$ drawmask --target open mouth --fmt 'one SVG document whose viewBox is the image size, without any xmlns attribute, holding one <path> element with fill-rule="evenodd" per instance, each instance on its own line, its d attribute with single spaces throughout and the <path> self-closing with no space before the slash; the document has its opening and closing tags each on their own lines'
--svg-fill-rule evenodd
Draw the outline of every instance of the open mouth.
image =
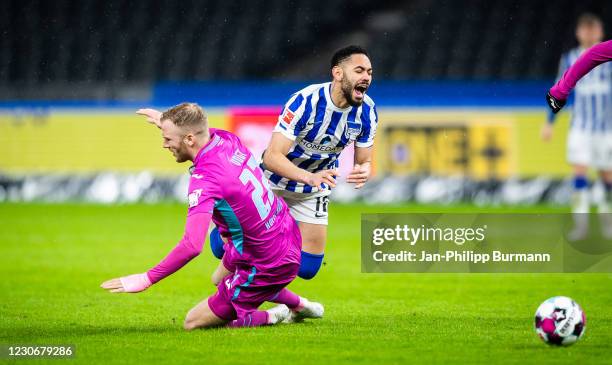
<svg viewBox="0 0 612 365">
<path fill-rule="evenodd" d="M 355 96 L 360 99 L 363 98 L 363 97 L 367 90 L 369 85 L 365 84 L 361 84 L 356 86 L 355 86 L 354 90 L 355 92 Z"/>
</svg>

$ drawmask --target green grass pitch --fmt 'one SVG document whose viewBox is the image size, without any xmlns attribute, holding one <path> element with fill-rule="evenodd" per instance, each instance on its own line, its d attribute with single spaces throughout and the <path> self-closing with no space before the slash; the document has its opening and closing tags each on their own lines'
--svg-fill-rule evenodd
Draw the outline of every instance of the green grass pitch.
<svg viewBox="0 0 612 365">
<path fill-rule="evenodd" d="M 0 344 L 76 344 L 76 359 L 53 361 L 89 364 L 129 363 L 268 364 L 462 364 L 469 363 L 492 364 L 584 364 L 609 363 L 612 346 L 612 276 L 608 274 L 494 274 L 361 274 L 360 269 L 359 221 L 361 212 L 470 212 L 483 209 L 470 206 L 438 207 L 409 206 L 399 207 L 368 207 L 360 205 L 331 205 L 329 238 L 324 268 L 312 281 L 296 280 L 289 288 L 311 299 L 325 303 L 325 319 L 300 324 L 248 329 L 215 329 L 188 333 L 181 328 L 186 311 L 215 290 L 209 279 L 216 262 L 209 249 L 179 272 L 140 294 L 109 294 L 98 286 L 105 279 L 144 271 L 158 262 L 181 238 L 186 207 L 176 204 L 100 206 L 80 204 L 51 205 L 29 204 L 0 204 L 0 296 Z M 583 306 L 588 317 L 586 336 L 570 348 L 547 347 L 533 331 L 533 315 L 540 302 L 554 295 L 570 296 Z M 534 208 L 512 208 L 518 212 L 558 212 L 564 209 L 538 207 Z M 508 208 L 495 208 L 495 212 L 508 212 Z M 30 363 L 50 360 L 19 360 Z"/>
</svg>

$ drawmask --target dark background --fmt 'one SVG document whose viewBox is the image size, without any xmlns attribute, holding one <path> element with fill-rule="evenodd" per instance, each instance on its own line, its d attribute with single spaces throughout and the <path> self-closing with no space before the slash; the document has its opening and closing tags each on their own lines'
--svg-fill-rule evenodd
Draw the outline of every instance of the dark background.
<svg viewBox="0 0 612 365">
<path fill-rule="evenodd" d="M 18 87 L 55 83 L 148 83 L 157 81 L 275 79 L 320 79 L 327 71 L 328 60 L 334 49 L 352 42 L 369 48 L 375 69 L 375 77 L 380 80 L 537 80 L 554 78 L 560 53 L 575 45 L 574 32 L 575 20 L 582 12 L 589 11 L 601 15 L 607 25 L 612 19 L 612 8 L 609 1 L 569 1 L 413 0 L 409 1 L 273 0 L 268 1 L 158 0 L 147 1 L 97 0 L 2 0 L 0 7 L 0 85 Z"/>
</svg>

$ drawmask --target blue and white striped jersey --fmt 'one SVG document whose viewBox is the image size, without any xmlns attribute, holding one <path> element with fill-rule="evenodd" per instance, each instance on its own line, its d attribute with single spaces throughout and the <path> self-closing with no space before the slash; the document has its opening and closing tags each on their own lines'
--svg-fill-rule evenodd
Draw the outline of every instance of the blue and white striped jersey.
<svg viewBox="0 0 612 365">
<path fill-rule="evenodd" d="M 612 63 L 605 63 L 596 67 L 579 81 L 575 88 L 574 100 L 571 121 L 571 128 L 576 128 L 585 131 L 589 131 L 593 133 L 612 132 Z M 585 49 L 577 47 L 562 55 L 560 63 L 558 79 L 560 79 L 564 72 L 578 59 Z"/>
<path fill-rule="evenodd" d="M 369 147 L 373 145 L 377 126 L 378 118 L 374 101 L 368 96 L 364 94 L 364 100 L 361 106 L 342 109 L 335 106 L 330 97 L 331 82 L 309 86 L 292 95 L 280 114 L 279 119 L 274 131 L 279 132 L 294 142 L 286 157 L 297 166 L 311 172 L 338 167 L 338 156 L 346 146 L 354 142 L 356 147 Z M 278 188 L 300 193 L 318 192 L 319 188 L 289 180 L 265 169 L 266 177 Z"/>
</svg>

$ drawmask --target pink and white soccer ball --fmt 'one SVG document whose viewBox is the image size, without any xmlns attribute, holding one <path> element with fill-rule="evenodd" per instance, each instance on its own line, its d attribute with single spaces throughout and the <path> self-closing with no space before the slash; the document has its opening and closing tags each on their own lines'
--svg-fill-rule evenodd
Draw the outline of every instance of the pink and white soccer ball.
<svg viewBox="0 0 612 365">
<path fill-rule="evenodd" d="M 584 334 L 586 327 L 586 317 L 581 307 L 572 298 L 561 296 L 557 296 L 548 299 L 541 304 L 538 308 L 535 315 L 535 330 L 542 340 L 550 345 L 567 346 L 571 345 L 578 341 Z"/>
</svg>

